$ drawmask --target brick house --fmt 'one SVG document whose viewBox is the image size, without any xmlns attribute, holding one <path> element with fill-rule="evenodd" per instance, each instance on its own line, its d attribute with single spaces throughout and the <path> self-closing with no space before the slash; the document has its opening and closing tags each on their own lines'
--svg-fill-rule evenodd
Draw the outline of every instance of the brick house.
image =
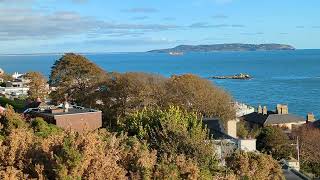
<svg viewBox="0 0 320 180">
<path fill-rule="evenodd" d="M 29 116 L 33 118 L 38 117 L 42 117 L 46 122 L 54 124 L 64 129 L 70 129 L 74 131 L 81 132 L 85 130 L 91 131 L 102 127 L 102 112 L 97 110 L 82 107 L 78 106 L 68 105 L 70 104 L 66 103 L 61 107 L 55 107 L 53 106 L 45 108 L 44 107 L 38 108 L 31 108 L 24 112 Z"/>
</svg>

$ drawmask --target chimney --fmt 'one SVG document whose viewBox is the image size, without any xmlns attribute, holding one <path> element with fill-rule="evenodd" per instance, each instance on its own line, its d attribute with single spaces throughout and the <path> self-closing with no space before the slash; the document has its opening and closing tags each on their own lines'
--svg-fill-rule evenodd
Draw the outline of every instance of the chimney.
<svg viewBox="0 0 320 180">
<path fill-rule="evenodd" d="M 282 114 L 289 114 L 288 109 L 288 105 L 282 105 Z"/>
<path fill-rule="evenodd" d="M 235 120 L 230 120 L 227 122 L 226 133 L 226 134 L 232 137 L 237 138 L 237 121 Z"/>
<path fill-rule="evenodd" d="M 282 105 L 281 104 L 277 104 L 276 111 L 277 114 L 282 114 Z"/>
<path fill-rule="evenodd" d="M 308 113 L 306 119 L 306 123 L 310 123 L 309 122 L 311 123 L 315 121 L 315 117 L 313 113 Z"/>
<path fill-rule="evenodd" d="M 267 107 L 265 105 L 263 108 L 263 115 L 267 115 L 268 113 Z"/>
<path fill-rule="evenodd" d="M 260 104 L 258 107 L 258 114 L 262 114 L 262 108 Z"/>
</svg>

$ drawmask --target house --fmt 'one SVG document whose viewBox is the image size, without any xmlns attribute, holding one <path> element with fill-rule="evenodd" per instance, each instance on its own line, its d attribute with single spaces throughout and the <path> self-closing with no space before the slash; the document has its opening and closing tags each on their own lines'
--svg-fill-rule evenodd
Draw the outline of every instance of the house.
<svg viewBox="0 0 320 180">
<path fill-rule="evenodd" d="M 61 106 L 44 106 L 36 108 L 29 108 L 24 112 L 26 116 L 33 118 L 38 117 L 42 117 L 46 122 L 54 124 L 64 129 L 70 129 L 74 131 L 81 132 L 85 130 L 89 130 L 89 131 L 97 129 L 102 127 L 102 112 L 97 110 L 82 107 L 73 105 L 69 105 L 69 103 L 65 103 Z"/>
<path fill-rule="evenodd" d="M 243 116 L 240 119 L 248 123 L 249 127 L 253 128 L 254 127 L 259 126 L 257 127 L 274 126 L 279 126 L 290 131 L 296 126 L 298 126 L 302 125 L 306 123 L 306 120 L 302 117 L 297 116 L 289 113 L 288 107 L 289 106 L 285 105 L 278 104 L 275 111 L 268 111 L 266 105 L 262 108 L 259 104 L 257 111 Z"/>
<path fill-rule="evenodd" d="M 27 85 L 27 84 L 29 80 L 25 79 L 21 74 L 16 74 L 12 76 L 17 78 L 13 79 L 15 80 L 9 81 L 8 81 L 5 83 L 6 87 L 0 87 L 0 94 L 1 94 L 14 97 L 23 95 L 24 96 L 28 95 L 28 92 L 29 88 Z"/>
<path fill-rule="evenodd" d="M 29 88 L 27 87 L 0 87 L 0 94 L 2 94 L 7 96 L 11 96 L 15 97 L 13 96 L 27 95 L 29 90 Z"/>
<path fill-rule="evenodd" d="M 227 151 L 231 153 L 234 152 L 231 150 L 239 149 L 248 152 L 252 152 L 256 151 L 256 139 L 241 139 L 237 137 L 237 125 L 238 121 L 236 120 L 232 120 L 228 121 L 225 125 L 218 119 L 212 118 L 205 118 L 204 120 L 203 118 L 203 123 L 209 130 L 210 135 L 215 139 L 216 145 L 218 148 L 218 154 L 222 153 Z"/>
<path fill-rule="evenodd" d="M 255 110 L 255 108 L 251 106 L 241 103 L 237 102 L 236 101 L 234 105 L 236 112 L 236 117 L 240 117 L 254 112 Z"/>
</svg>

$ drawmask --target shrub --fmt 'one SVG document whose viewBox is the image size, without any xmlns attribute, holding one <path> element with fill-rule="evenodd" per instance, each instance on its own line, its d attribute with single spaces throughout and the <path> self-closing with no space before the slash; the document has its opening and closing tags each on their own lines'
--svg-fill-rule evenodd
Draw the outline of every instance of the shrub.
<svg viewBox="0 0 320 180">
<path fill-rule="evenodd" d="M 284 179 L 281 167 L 276 160 L 274 160 L 271 156 L 263 154 L 259 154 L 252 152 L 248 152 L 248 153 L 241 151 L 236 151 L 233 155 L 227 158 L 226 159 L 227 166 L 239 177 L 242 179 L 252 180 L 255 179 L 276 180 L 280 180 Z"/>
</svg>

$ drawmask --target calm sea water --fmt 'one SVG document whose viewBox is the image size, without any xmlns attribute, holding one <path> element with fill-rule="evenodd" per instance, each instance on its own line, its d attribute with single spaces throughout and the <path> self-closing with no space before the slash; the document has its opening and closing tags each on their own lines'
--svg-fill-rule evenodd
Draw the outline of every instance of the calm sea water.
<svg viewBox="0 0 320 180">
<path fill-rule="evenodd" d="M 259 104 L 263 105 L 267 105 L 269 109 L 274 109 L 277 103 L 289 104 L 289 112 L 304 116 L 309 112 L 314 112 L 320 119 L 320 50 L 298 50 L 296 51 L 279 51 L 257 52 L 226 52 L 204 53 L 190 53 L 183 56 L 172 56 L 165 54 L 139 53 L 121 53 L 99 54 L 91 54 L 85 55 L 91 60 L 103 68 L 108 71 L 126 72 L 135 71 L 153 73 L 169 76 L 175 74 L 193 73 L 205 78 L 217 75 L 231 75 L 241 73 L 248 73 L 255 78 L 251 80 L 214 80 L 215 84 L 230 92 L 236 100 L 256 106 Z M 16 72 L 39 71 L 49 76 L 51 65 L 61 56 L 57 55 L 35 55 L 33 56 L 0 56 L 0 67 L 9 73 Z"/>
</svg>

